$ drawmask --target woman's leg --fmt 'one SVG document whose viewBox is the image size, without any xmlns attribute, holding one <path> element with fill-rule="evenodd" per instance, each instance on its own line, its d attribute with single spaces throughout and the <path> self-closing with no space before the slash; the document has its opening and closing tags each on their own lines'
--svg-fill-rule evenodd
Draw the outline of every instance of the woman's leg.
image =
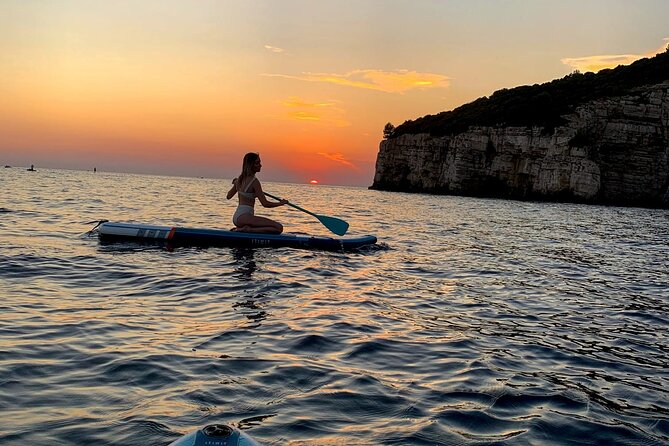
<svg viewBox="0 0 669 446">
<path fill-rule="evenodd" d="M 251 214 L 242 214 L 237 219 L 237 224 L 238 230 L 243 232 L 260 233 L 281 234 L 283 231 L 283 227 L 280 223 L 265 217 L 256 216 Z"/>
</svg>

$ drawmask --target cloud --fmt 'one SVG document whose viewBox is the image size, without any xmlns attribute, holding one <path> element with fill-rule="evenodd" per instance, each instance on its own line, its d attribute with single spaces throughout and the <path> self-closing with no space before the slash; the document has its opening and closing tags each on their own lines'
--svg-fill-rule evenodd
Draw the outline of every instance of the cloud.
<svg viewBox="0 0 669 446">
<path fill-rule="evenodd" d="M 619 65 L 626 65 L 640 59 L 653 56 L 666 50 L 667 45 L 669 38 L 665 38 L 661 47 L 657 49 L 644 54 L 603 55 L 597 55 L 575 58 L 562 58 L 561 62 L 573 68 L 582 72 L 596 72 L 608 68 L 614 68 Z"/>
<path fill-rule="evenodd" d="M 288 116 L 292 118 L 297 120 L 314 121 L 320 121 L 322 120 L 320 116 L 316 114 L 303 111 L 298 111 L 294 112 L 288 113 Z"/>
<path fill-rule="evenodd" d="M 629 54 L 625 55 L 609 55 L 589 56 L 577 58 L 565 58 L 561 59 L 561 62 L 573 68 L 582 72 L 596 72 L 606 68 L 613 68 L 619 65 L 627 65 L 646 56 L 640 55 Z"/>
<path fill-rule="evenodd" d="M 422 73 L 414 71 L 404 70 L 385 71 L 379 70 L 355 70 L 344 74 L 304 73 L 298 76 L 278 74 L 263 74 L 263 76 L 275 77 L 312 82 L 322 82 L 358 88 L 374 90 L 390 93 L 403 93 L 409 90 L 432 88 L 445 88 L 449 86 L 450 78 L 439 74 L 429 73 Z"/>
<path fill-rule="evenodd" d="M 361 170 L 355 164 L 345 158 L 343 154 L 339 153 L 334 153 L 318 152 L 317 154 L 326 158 L 330 160 L 344 165 L 356 171 Z"/>
<path fill-rule="evenodd" d="M 274 53 L 282 54 L 286 54 L 286 51 L 282 48 L 276 47 L 269 45 L 264 45 L 264 48 Z"/>
<path fill-rule="evenodd" d="M 345 119 L 346 111 L 338 106 L 338 101 L 308 101 L 298 97 L 290 97 L 283 101 L 282 105 L 289 110 L 281 119 L 287 118 L 292 120 L 318 122 L 318 123 L 336 127 L 345 127 L 350 126 L 350 122 Z"/>
<path fill-rule="evenodd" d="M 336 101 L 315 103 L 305 101 L 298 97 L 291 97 L 283 102 L 283 105 L 287 107 L 306 107 L 310 108 L 312 107 L 316 108 L 327 107 L 331 107 L 336 105 Z"/>
</svg>

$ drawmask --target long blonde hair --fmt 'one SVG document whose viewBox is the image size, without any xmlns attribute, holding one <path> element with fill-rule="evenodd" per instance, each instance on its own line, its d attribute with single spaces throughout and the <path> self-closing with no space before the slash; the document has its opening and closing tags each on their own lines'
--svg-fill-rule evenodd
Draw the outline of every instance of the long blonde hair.
<svg viewBox="0 0 669 446">
<path fill-rule="evenodd" d="M 242 171 L 237 180 L 237 185 L 238 191 L 242 186 L 244 181 L 254 175 L 254 166 L 255 162 L 259 159 L 259 153 L 249 152 L 243 157 Z"/>
</svg>

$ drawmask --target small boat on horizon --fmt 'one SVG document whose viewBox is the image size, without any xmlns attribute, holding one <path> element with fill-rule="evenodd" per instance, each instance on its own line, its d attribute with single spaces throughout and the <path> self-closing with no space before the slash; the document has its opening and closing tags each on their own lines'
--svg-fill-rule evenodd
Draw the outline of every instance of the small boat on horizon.
<svg viewBox="0 0 669 446">
<path fill-rule="evenodd" d="M 33 172 L 37 170 L 36 169 L 35 170 L 34 165 L 31 165 L 30 168 L 29 168 L 25 170 Z"/>
</svg>

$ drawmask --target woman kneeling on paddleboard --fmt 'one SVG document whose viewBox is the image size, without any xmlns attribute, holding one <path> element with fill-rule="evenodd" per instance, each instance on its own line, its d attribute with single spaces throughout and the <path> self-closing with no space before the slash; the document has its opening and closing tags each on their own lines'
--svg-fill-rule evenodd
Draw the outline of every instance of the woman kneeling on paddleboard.
<svg viewBox="0 0 669 446">
<path fill-rule="evenodd" d="M 280 234 L 283 230 L 283 226 L 279 223 L 271 219 L 254 215 L 254 206 L 256 196 L 264 207 L 271 208 L 284 205 L 289 202 L 283 199 L 278 202 L 274 202 L 268 201 L 262 189 L 260 181 L 255 177 L 255 173 L 260 172 L 262 166 L 259 154 L 255 153 L 247 153 L 243 159 L 242 171 L 238 178 L 232 180 L 233 185 L 227 194 L 227 200 L 231 199 L 237 193 L 239 197 L 239 203 L 232 220 L 235 226 L 233 230 L 245 232 Z"/>
</svg>

